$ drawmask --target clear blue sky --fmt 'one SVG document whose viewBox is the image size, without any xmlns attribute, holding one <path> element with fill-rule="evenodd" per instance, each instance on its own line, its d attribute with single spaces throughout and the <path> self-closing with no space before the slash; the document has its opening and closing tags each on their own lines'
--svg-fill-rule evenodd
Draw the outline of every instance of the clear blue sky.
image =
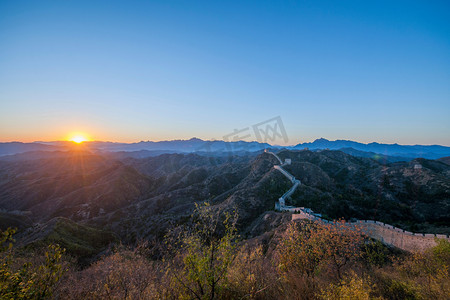
<svg viewBox="0 0 450 300">
<path fill-rule="evenodd" d="M 2 1 L 0 5 L 0 141 L 56 140 L 74 131 L 87 132 L 93 139 L 120 141 L 156 140 L 197 137 L 205 139 L 220 139 L 234 129 L 240 129 L 276 116 L 281 116 L 291 145 L 322 137 L 330 139 L 350 139 L 363 142 L 373 141 L 406 144 L 437 144 L 450 145 L 450 1 L 149 1 Z"/>
</svg>

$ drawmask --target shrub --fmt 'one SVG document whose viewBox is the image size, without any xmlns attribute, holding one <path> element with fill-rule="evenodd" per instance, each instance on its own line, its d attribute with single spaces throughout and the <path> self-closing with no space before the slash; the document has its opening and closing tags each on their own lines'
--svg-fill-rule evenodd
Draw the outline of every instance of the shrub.
<svg viewBox="0 0 450 300">
<path fill-rule="evenodd" d="M 45 258 L 44 262 L 38 265 L 34 265 L 29 262 L 17 267 L 14 263 L 18 258 L 14 251 L 12 243 L 14 242 L 12 237 L 16 230 L 10 228 L 1 233 L 0 242 L 0 299 L 38 299 L 49 298 L 53 295 L 53 290 L 56 284 L 60 279 L 65 270 L 63 269 L 61 261 L 62 255 L 65 250 L 60 248 L 59 245 L 49 245 L 45 254 Z"/>
<path fill-rule="evenodd" d="M 365 300 L 372 299 L 371 294 L 373 292 L 374 286 L 371 282 L 369 278 L 362 278 L 358 276 L 355 272 L 351 272 L 348 276 L 344 277 L 338 284 L 331 283 L 328 287 L 321 292 L 320 297 L 323 299 L 334 299 L 338 300 L 343 299 Z"/>
<path fill-rule="evenodd" d="M 229 299 L 273 299 L 278 298 L 282 293 L 282 286 L 280 286 L 280 277 L 276 268 L 272 263 L 270 259 L 265 256 L 263 252 L 263 247 L 261 245 L 253 247 L 249 246 L 241 249 L 234 260 L 228 271 L 226 294 L 222 297 Z"/>
<path fill-rule="evenodd" d="M 164 298 L 165 286 L 168 286 L 161 281 L 164 280 L 164 274 L 160 264 L 148 260 L 137 252 L 124 249 L 119 249 L 117 252 L 103 258 L 86 269 L 79 271 L 71 271 L 61 282 L 61 284 L 57 291 L 59 298 L 64 299 L 147 299 Z"/>
</svg>

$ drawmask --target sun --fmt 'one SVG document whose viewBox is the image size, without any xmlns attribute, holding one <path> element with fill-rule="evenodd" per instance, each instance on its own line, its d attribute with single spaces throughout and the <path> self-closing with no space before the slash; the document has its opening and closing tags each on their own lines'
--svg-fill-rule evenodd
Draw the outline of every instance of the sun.
<svg viewBox="0 0 450 300">
<path fill-rule="evenodd" d="M 84 142 L 85 141 L 87 140 L 82 136 L 76 136 L 72 138 L 72 141 L 79 144 L 80 143 Z"/>
<path fill-rule="evenodd" d="M 86 137 L 86 135 L 78 134 L 73 134 L 68 140 L 78 144 L 80 144 L 84 142 L 89 141 L 89 138 Z"/>
</svg>

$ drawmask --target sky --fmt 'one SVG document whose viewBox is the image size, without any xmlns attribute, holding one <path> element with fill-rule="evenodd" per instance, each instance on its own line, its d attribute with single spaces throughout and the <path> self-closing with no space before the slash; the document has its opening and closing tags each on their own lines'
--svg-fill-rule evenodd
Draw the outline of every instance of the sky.
<svg viewBox="0 0 450 300">
<path fill-rule="evenodd" d="M 450 146 L 450 1 L 444 1 L 117 1 L 42 1 L 0 0 L 0 141 L 40 141 L 63 140 L 77 131 L 95 140 L 127 142 L 198 138 L 219 140 L 236 130 L 242 130 L 275 117 L 281 117 L 288 140 L 277 144 L 295 144 L 320 138 L 403 144 L 438 144 Z M 250 139 L 256 139 L 249 130 Z"/>
</svg>

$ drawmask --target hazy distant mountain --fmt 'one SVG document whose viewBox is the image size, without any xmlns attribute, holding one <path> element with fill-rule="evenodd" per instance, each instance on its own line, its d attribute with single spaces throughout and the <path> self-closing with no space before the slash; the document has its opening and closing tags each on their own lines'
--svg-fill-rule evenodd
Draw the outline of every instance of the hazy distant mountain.
<svg viewBox="0 0 450 300">
<path fill-rule="evenodd" d="M 188 140 L 177 140 L 153 142 L 154 141 L 143 141 L 136 143 L 121 143 L 97 141 L 85 142 L 77 147 L 92 151 L 113 152 L 123 152 L 150 151 L 154 153 L 136 153 L 136 155 L 143 155 L 154 156 L 155 154 L 168 153 L 217 152 L 237 153 L 242 152 L 250 152 L 261 151 L 267 148 L 274 148 L 270 144 L 257 142 L 237 141 L 229 142 L 217 140 L 211 141 L 207 141 L 196 138 L 192 138 Z M 68 148 L 74 146 L 72 142 L 62 141 L 51 142 L 21 143 L 19 142 L 5 143 L 0 144 L 0 155 L 8 155 L 32 151 L 51 151 Z"/>
<path fill-rule="evenodd" d="M 394 156 L 385 155 L 373 152 L 369 152 L 357 150 L 352 148 L 341 148 L 338 150 L 353 156 L 370 158 L 375 160 L 381 163 L 389 163 L 403 161 L 409 161 L 413 159 L 413 158 L 408 157 Z"/>
<path fill-rule="evenodd" d="M 53 151 L 62 149 L 59 146 L 40 143 L 33 143 L 11 142 L 7 142 L 5 143 L 0 143 L 0 156 L 7 155 L 12 155 L 14 154 L 27 152 L 34 151 Z"/>
<path fill-rule="evenodd" d="M 43 159 L 54 158 L 64 156 L 66 156 L 68 151 L 61 151 L 57 150 L 59 151 L 32 151 L 13 154 L 0 156 L 0 161 L 14 161 L 33 160 L 38 160 Z"/>
<path fill-rule="evenodd" d="M 318 150 L 323 149 L 340 150 L 353 155 L 363 157 L 369 157 L 378 160 L 383 160 L 390 162 L 409 160 L 420 157 L 431 159 L 435 159 L 447 156 L 450 156 L 450 147 L 435 145 L 428 146 L 418 145 L 406 145 L 373 143 L 365 144 L 353 141 L 341 140 L 331 141 L 322 138 L 309 143 L 303 143 L 293 146 L 282 147 L 276 146 L 272 146 L 266 143 L 239 141 L 232 142 L 218 141 L 205 141 L 197 138 L 193 138 L 188 140 L 178 140 L 154 142 L 152 141 L 143 141 L 136 143 L 120 143 L 96 141 L 86 142 L 77 146 L 78 148 L 100 153 L 111 152 L 119 152 L 116 157 L 149 157 L 165 153 L 197 153 L 209 156 L 240 155 L 245 155 L 248 153 L 261 151 L 267 148 L 305 149 Z M 0 156 L 11 155 L 32 151 L 46 151 L 67 150 L 73 148 L 73 143 L 65 141 L 52 142 L 20 143 L 21 142 L 0 143 Z M 34 156 L 39 156 L 38 152 Z"/>
<path fill-rule="evenodd" d="M 199 152 L 251 152 L 260 151 L 271 146 L 270 144 L 264 143 L 240 141 L 233 142 L 217 141 L 206 141 L 195 138 L 188 140 L 179 140 L 155 142 L 149 141 L 130 144 L 117 144 L 97 142 L 93 145 L 97 149 L 105 151 L 137 151 L 141 150 L 156 151 L 156 150 L 182 153 Z"/>
<path fill-rule="evenodd" d="M 326 139 L 322 138 L 309 143 L 301 143 L 295 146 L 294 149 L 302 149 L 307 148 L 311 150 L 322 149 L 339 150 L 343 148 L 352 148 L 356 150 L 381 154 L 391 156 L 396 156 L 414 158 L 421 157 L 429 159 L 435 159 L 450 155 L 450 147 L 435 145 L 426 146 L 422 145 L 410 145 L 388 144 L 373 143 L 365 144 L 353 141 L 343 140 L 330 141 Z"/>
</svg>

